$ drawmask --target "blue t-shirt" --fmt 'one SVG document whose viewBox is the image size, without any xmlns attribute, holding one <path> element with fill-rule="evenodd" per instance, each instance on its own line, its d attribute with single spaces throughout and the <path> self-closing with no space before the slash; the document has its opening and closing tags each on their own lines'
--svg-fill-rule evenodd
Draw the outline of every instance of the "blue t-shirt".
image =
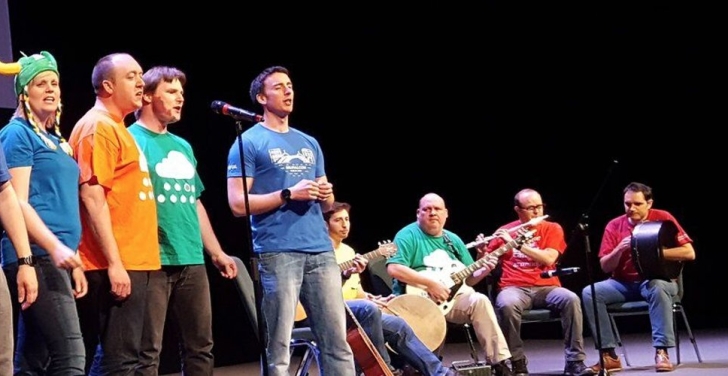
<svg viewBox="0 0 728 376">
<path fill-rule="evenodd" d="M 0 142 L 0 185 L 3 184 L 11 179 L 11 176 L 8 170 L 4 153 L 3 151 L 2 142 Z"/>
<path fill-rule="evenodd" d="M 312 137 L 291 127 L 287 133 L 275 132 L 258 123 L 242 134 L 245 176 L 254 178 L 253 184 L 250 188 L 250 194 L 264 194 L 288 188 L 305 179 L 314 180 L 325 175 L 324 158 L 318 142 Z M 334 250 L 323 219 L 321 203 L 317 201 L 292 201 L 272 211 L 251 216 L 251 224 L 253 235 L 254 252 L 298 251 L 315 253 Z M 229 149 L 227 178 L 239 178 L 243 176 L 238 140 Z"/>
<path fill-rule="evenodd" d="M 0 132 L 0 137 L 8 168 L 31 167 L 28 197 L 28 201 L 51 232 L 55 234 L 61 242 L 73 250 L 76 250 L 80 241 L 81 229 L 79 206 L 79 168 L 74 159 L 63 151 L 59 144 L 60 140 L 53 134 L 46 135 L 56 146 L 55 150 L 50 148 L 34 131 L 30 124 L 24 119 L 15 117 Z M 13 263 L 17 261 L 15 249 L 4 232 L 0 243 L 3 264 Z M 47 252 L 35 244 L 31 243 L 31 252 L 37 256 L 46 256 Z"/>
</svg>

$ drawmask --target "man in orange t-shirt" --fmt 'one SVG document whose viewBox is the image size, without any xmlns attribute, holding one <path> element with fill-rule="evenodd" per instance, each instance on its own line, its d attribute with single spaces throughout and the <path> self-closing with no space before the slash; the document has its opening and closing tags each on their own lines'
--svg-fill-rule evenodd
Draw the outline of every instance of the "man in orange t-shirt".
<svg viewBox="0 0 728 376">
<path fill-rule="evenodd" d="M 87 370 L 91 375 L 133 373 L 138 361 L 142 335 L 147 283 L 149 271 L 161 269 L 158 241 L 156 208 L 153 191 L 146 161 L 124 123 L 126 116 L 142 106 L 143 83 L 141 66 L 129 54 L 115 53 L 101 58 L 93 69 L 92 82 L 96 95 L 96 103 L 75 125 L 69 140 L 80 169 L 80 186 L 82 234 L 79 252 L 85 267 L 89 288 L 89 296 L 79 301 L 79 313 L 87 354 Z"/>
<path fill-rule="evenodd" d="M 495 306 L 501 320 L 501 327 L 512 354 L 512 362 L 513 374 L 517 376 L 528 376 L 527 361 L 521 336 L 522 311 L 537 308 L 546 308 L 560 312 L 564 342 L 565 362 L 564 375 L 588 375 L 594 372 L 583 363 L 586 357 L 583 340 L 583 319 L 580 300 L 578 295 L 562 286 L 558 277 L 541 278 L 542 273 L 554 270 L 557 263 L 566 248 L 563 229 L 558 223 L 544 221 L 530 227 L 535 231 L 533 241 L 517 247 L 501 256 L 500 261 L 502 272 L 499 282 Z M 523 189 L 516 194 L 514 200 L 514 210 L 518 216 L 517 220 L 501 226 L 498 233 L 503 233 L 503 239 L 510 240 L 509 230 L 544 215 L 544 205 L 540 194 L 532 189 Z M 487 252 L 492 252 L 503 244 L 503 240 L 497 237 L 487 245 Z"/>
</svg>

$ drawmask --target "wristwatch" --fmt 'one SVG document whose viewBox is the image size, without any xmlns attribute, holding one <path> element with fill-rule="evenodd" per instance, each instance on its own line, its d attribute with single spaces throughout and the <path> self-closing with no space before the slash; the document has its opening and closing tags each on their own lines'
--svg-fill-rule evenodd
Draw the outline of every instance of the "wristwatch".
<svg viewBox="0 0 728 376">
<path fill-rule="evenodd" d="M 291 200 L 291 191 L 288 189 L 282 189 L 280 195 L 283 201 L 287 203 L 288 202 Z"/>
<path fill-rule="evenodd" d="M 33 255 L 30 255 L 30 256 L 18 258 L 18 264 L 19 266 L 26 265 L 33 267 L 34 267 L 36 263 L 35 258 Z"/>
</svg>

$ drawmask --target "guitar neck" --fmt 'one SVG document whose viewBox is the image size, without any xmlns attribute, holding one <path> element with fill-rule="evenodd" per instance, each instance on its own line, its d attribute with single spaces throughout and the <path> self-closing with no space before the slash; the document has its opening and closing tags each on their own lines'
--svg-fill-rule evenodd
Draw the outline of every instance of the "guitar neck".
<svg viewBox="0 0 728 376">
<path fill-rule="evenodd" d="M 451 279 L 457 284 L 463 283 L 465 279 L 471 275 L 477 270 L 484 266 L 487 262 L 487 258 L 483 257 L 475 262 L 469 266 L 457 272 L 451 274 Z M 507 252 L 518 244 L 518 240 L 513 239 L 487 255 L 487 257 L 499 257 Z"/>
<path fill-rule="evenodd" d="M 389 368 L 376 347 L 368 336 L 352 311 L 348 304 L 345 304 L 346 311 L 354 324 L 357 335 L 352 335 L 352 332 L 347 333 L 347 341 L 352 348 L 355 358 L 363 369 L 365 375 L 370 375 L 395 376 Z"/>
<path fill-rule="evenodd" d="M 377 259 L 381 257 L 383 257 L 380 251 L 379 250 L 375 250 L 362 255 L 362 257 L 366 259 L 368 261 L 372 261 Z M 353 259 L 346 261 L 339 264 L 340 269 L 342 272 L 354 266 L 354 259 Z"/>
</svg>

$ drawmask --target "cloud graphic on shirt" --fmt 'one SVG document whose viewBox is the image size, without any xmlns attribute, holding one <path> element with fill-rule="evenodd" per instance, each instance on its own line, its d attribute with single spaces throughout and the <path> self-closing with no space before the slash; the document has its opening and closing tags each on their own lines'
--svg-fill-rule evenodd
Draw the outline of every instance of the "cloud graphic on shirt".
<svg viewBox="0 0 728 376">
<path fill-rule="evenodd" d="M 160 163 L 156 163 L 155 170 L 158 175 L 163 178 L 182 179 L 190 179 L 194 177 L 195 170 L 191 162 L 181 153 L 177 151 L 170 151 L 167 157 L 162 159 Z"/>
<path fill-rule="evenodd" d="M 436 249 L 428 255 L 423 258 L 423 264 L 430 270 L 439 271 L 443 271 L 449 274 L 449 273 L 461 270 L 464 266 L 460 261 L 454 260 L 450 257 L 446 251 L 440 249 Z"/>
</svg>

